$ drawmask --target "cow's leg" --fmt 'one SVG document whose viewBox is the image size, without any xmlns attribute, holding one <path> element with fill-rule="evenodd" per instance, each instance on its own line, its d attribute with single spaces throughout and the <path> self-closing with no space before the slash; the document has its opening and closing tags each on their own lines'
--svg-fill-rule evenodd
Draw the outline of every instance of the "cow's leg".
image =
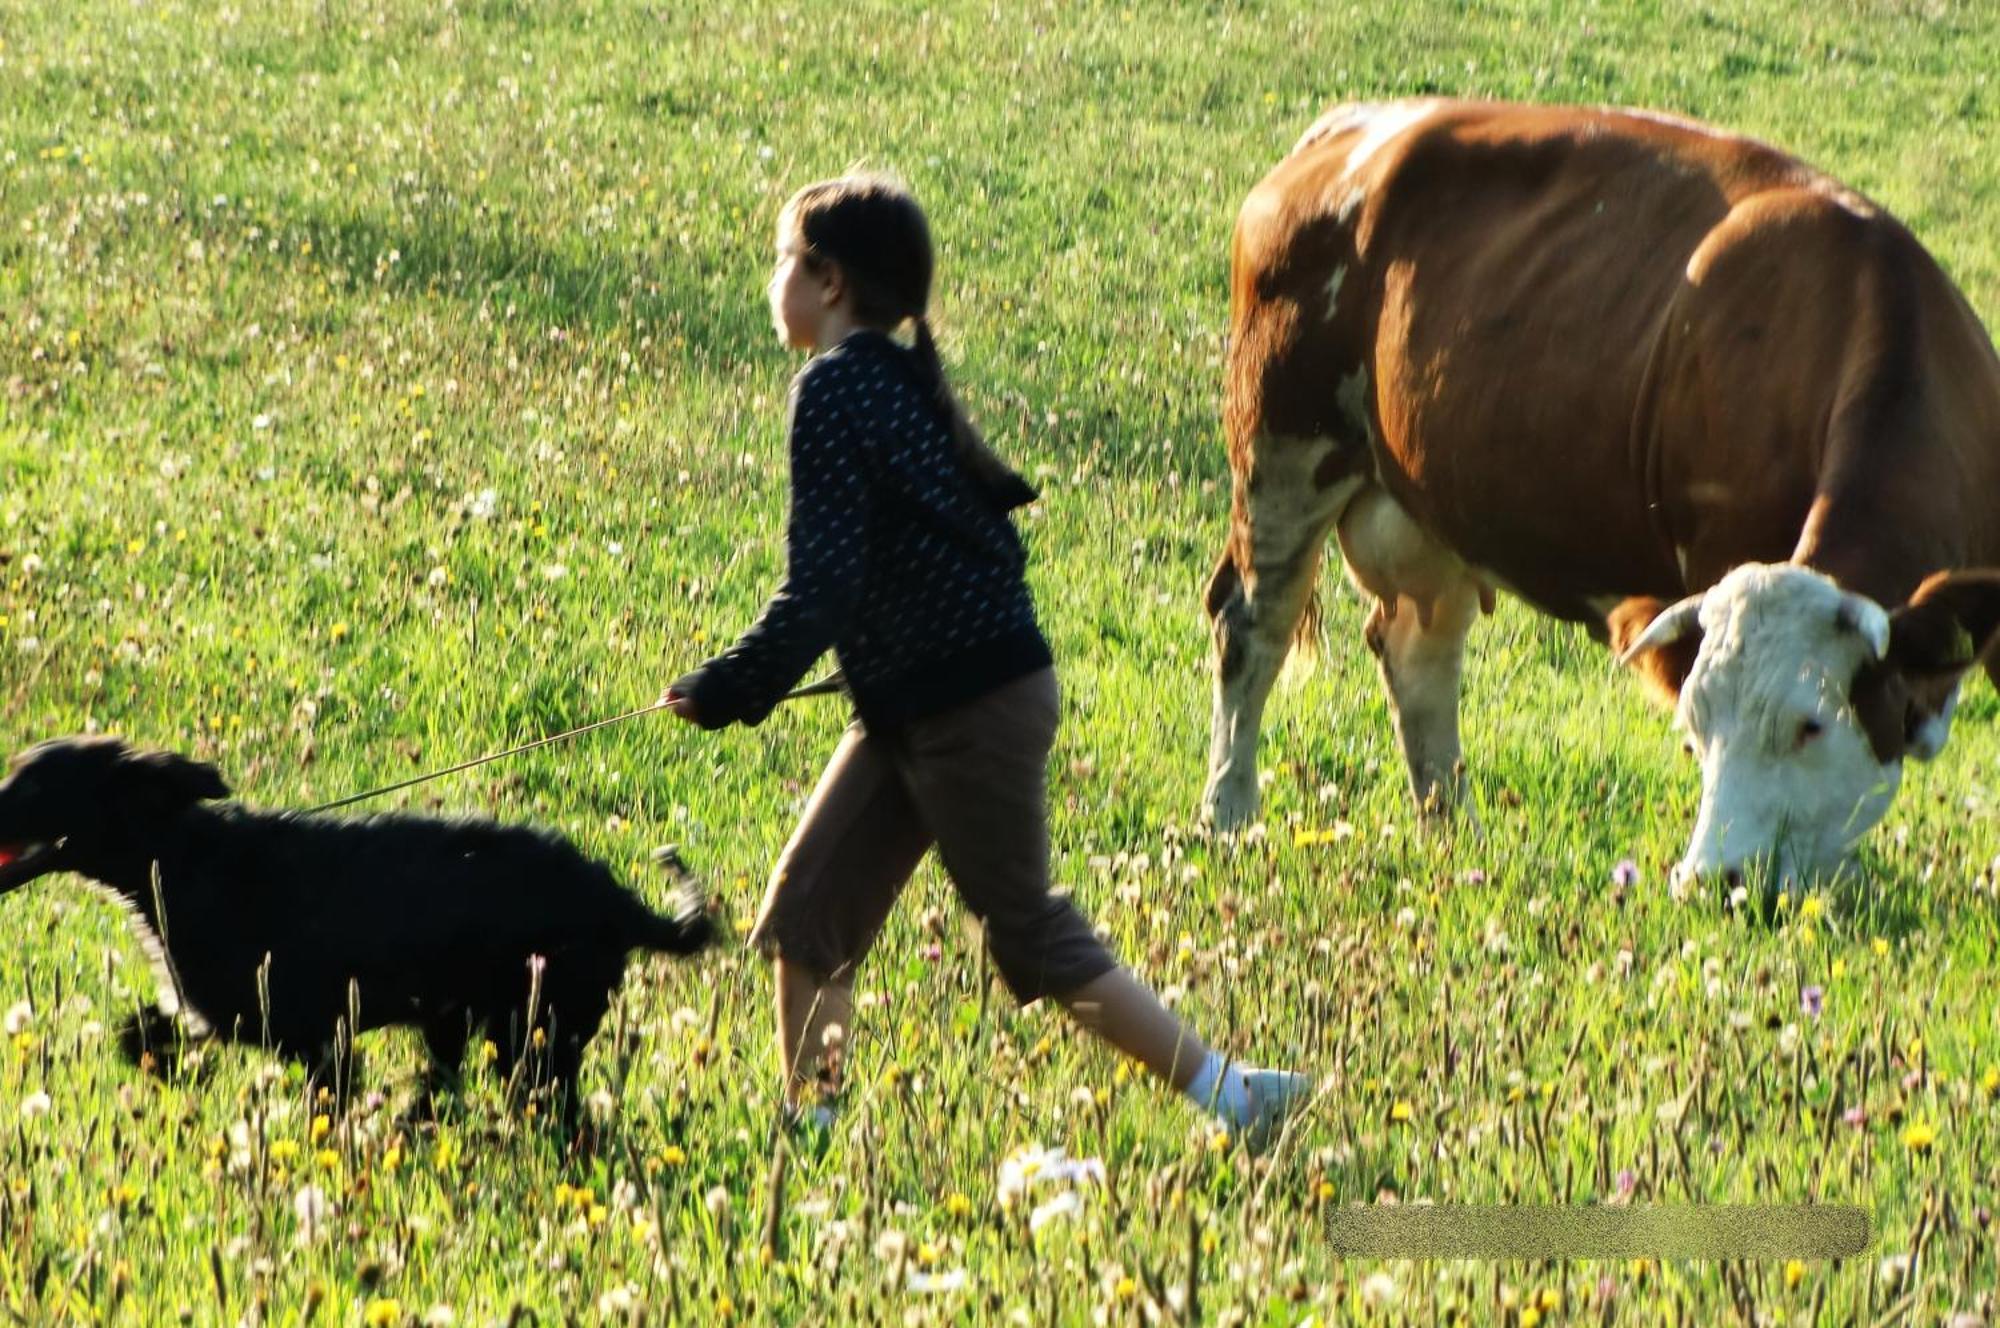
<svg viewBox="0 0 2000 1328">
<path fill-rule="evenodd" d="M 1492 591 L 1450 550 L 1422 529 L 1383 489 L 1371 486 L 1353 498 L 1340 522 L 1339 534 L 1350 577 L 1377 601 L 1364 627 L 1365 640 L 1377 660 L 1418 808 L 1423 812 L 1450 811 L 1463 800 L 1464 778 L 1458 730 L 1458 700 L 1465 638 L 1483 608 L 1492 609 Z"/>
<path fill-rule="evenodd" d="M 1230 542 L 1208 586 L 1207 607 L 1212 624 L 1214 669 L 1211 744 L 1201 818 L 1216 829 L 1234 829 L 1253 819 L 1258 811 L 1257 748 L 1263 708 L 1311 597 L 1329 529 L 1361 481 L 1347 473 L 1333 479 L 1342 462 L 1339 444 L 1331 439 L 1271 437 L 1256 437 L 1248 467 L 1238 469 Z"/>
</svg>

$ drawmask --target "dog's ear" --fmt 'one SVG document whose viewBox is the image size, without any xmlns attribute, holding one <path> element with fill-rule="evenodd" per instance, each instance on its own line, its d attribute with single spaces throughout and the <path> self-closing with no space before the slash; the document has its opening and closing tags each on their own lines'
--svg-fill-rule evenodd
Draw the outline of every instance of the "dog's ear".
<svg viewBox="0 0 2000 1328">
<path fill-rule="evenodd" d="M 120 793 L 156 814 L 172 814 L 203 800 L 229 797 L 230 789 L 214 766 L 168 752 L 145 752 L 124 754 L 115 767 Z"/>
</svg>

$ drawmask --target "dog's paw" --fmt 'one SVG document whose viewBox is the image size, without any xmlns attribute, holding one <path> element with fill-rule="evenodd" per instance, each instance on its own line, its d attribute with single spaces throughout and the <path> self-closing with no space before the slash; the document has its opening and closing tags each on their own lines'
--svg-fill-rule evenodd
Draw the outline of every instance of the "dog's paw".
<svg viewBox="0 0 2000 1328">
<path fill-rule="evenodd" d="M 131 1015 L 119 1028 L 117 1038 L 120 1055 L 129 1065 L 149 1073 L 160 1073 L 170 1061 L 180 1042 L 179 1030 L 172 1016 L 155 1006 Z"/>
</svg>

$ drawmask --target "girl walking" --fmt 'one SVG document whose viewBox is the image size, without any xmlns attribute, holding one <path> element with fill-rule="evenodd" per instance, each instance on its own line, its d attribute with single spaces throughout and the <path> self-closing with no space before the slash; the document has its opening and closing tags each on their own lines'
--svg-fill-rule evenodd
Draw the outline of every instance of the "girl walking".
<svg viewBox="0 0 2000 1328">
<path fill-rule="evenodd" d="M 791 482 L 787 575 L 752 626 L 732 647 L 672 684 L 661 699 L 678 717 L 706 728 L 760 723 L 828 647 L 834 648 L 856 712 L 774 870 L 751 941 L 775 962 L 778 1043 L 790 1115 L 808 1083 L 838 1088 L 825 1030 L 850 1027 L 852 976 L 924 853 L 933 845 L 963 902 L 983 921 L 993 965 L 1021 1004 L 1051 995 L 1080 1023 L 1215 1114 L 1252 1148 L 1261 1148 L 1310 1086 L 1304 1076 L 1226 1063 L 1109 954 L 1072 903 L 1051 893 L 1045 778 L 1060 709 L 1057 681 L 1024 576 L 1025 553 L 1007 513 L 1036 497 L 1033 489 L 990 451 L 949 388 L 927 318 L 934 255 L 926 218 L 907 190 L 877 175 L 852 175 L 804 187 L 781 209 L 769 299 L 776 330 L 787 346 L 814 354 L 792 383 L 789 425 Z M 913 323 L 913 349 L 889 335 Z"/>
</svg>

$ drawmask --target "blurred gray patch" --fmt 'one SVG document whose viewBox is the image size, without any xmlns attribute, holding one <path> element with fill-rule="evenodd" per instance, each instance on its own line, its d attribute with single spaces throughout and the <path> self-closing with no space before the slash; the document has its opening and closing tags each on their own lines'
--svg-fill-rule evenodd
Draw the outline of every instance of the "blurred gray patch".
<svg viewBox="0 0 2000 1328">
<path fill-rule="evenodd" d="M 1873 1241 L 1869 1211 L 1856 1205 L 1721 1205 L 1572 1206 L 1554 1205 L 1407 1205 L 1337 1208 L 1327 1212 L 1327 1238 L 1336 1254 L 1345 1257 L 1511 1260 L 1558 1258 L 1761 1259 L 1835 1259 L 1861 1254 Z"/>
</svg>

